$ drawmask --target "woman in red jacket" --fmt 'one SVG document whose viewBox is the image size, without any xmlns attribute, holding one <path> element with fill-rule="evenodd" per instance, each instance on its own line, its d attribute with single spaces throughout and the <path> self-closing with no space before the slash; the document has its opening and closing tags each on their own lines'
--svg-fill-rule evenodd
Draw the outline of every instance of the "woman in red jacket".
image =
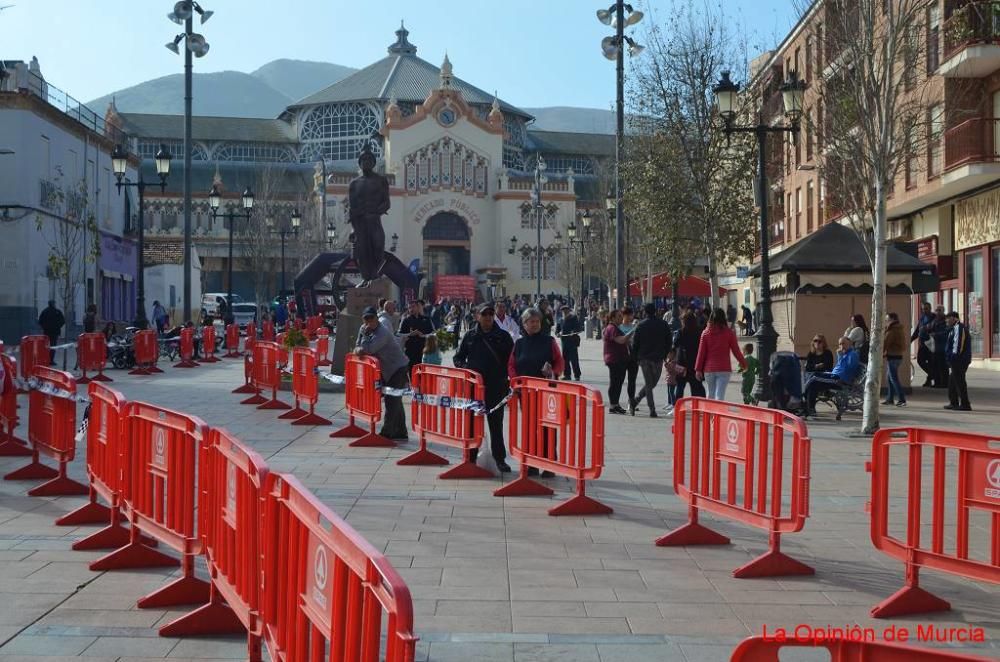
<svg viewBox="0 0 1000 662">
<path fill-rule="evenodd" d="M 730 354 L 735 357 L 741 368 L 746 369 L 746 361 L 739 347 L 735 332 L 729 326 L 725 310 L 718 308 L 713 311 L 708 325 L 702 334 L 695 365 L 696 378 L 705 380 L 707 388 L 707 398 L 725 401 L 725 394 L 732 372 Z"/>
</svg>

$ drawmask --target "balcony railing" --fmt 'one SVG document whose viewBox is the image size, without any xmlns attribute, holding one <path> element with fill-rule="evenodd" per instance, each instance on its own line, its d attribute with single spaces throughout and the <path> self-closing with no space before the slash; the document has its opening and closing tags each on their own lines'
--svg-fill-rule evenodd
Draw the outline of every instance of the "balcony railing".
<svg viewBox="0 0 1000 662">
<path fill-rule="evenodd" d="M 1000 162 L 1000 155 L 997 148 L 1000 129 L 1000 118 L 972 118 L 950 129 L 945 132 L 945 158 L 944 169 L 947 171 L 969 163 L 987 163 Z"/>
<path fill-rule="evenodd" d="M 983 43 L 1000 43 L 1000 7 L 995 8 L 993 0 L 975 0 L 957 9 L 944 21 L 944 59 L 948 59 L 956 53 L 971 45 Z"/>
</svg>

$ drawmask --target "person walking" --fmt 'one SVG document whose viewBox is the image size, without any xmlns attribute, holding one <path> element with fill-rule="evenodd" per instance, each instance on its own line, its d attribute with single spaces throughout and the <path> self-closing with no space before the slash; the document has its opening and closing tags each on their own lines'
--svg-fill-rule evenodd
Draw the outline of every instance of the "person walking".
<svg viewBox="0 0 1000 662">
<path fill-rule="evenodd" d="M 746 368 L 741 370 L 742 376 L 742 380 L 741 391 L 743 399 L 743 403 L 748 405 L 755 404 L 754 400 L 753 393 L 760 367 L 760 361 L 753 355 L 755 346 L 751 343 L 747 343 L 743 345 L 743 351 L 746 361 Z"/>
<path fill-rule="evenodd" d="M 737 359 L 741 370 L 746 370 L 747 364 L 744 356 L 739 346 L 735 332 L 729 327 L 725 311 L 718 307 L 711 313 L 709 322 L 703 332 L 695 363 L 695 372 L 699 379 L 704 379 L 708 388 L 707 398 L 725 401 L 726 389 L 731 378 L 732 371 L 730 354 Z"/>
<path fill-rule="evenodd" d="M 922 310 L 917 325 L 910 336 L 910 342 L 918 341 L 917 362 L 918 366 L 925 372 L 926 376 L 923 386 L 928 387 L 932 386 L 934 379 L 934 364 L 933 353 L 928 346 L 930 339 L 930 330 L 936 318 L 930 303 L 925 301 L 922 305 Z"/>
<path fill-rule="evenodd" d="M 58 343 L 59 336 L 65 324 L 65 318 L 62 311 L 57 308 L 55 300 L 49 300 L 47 306 L 40 315 L 37 321 L 38 325 L 49 339 L 50 349 L 50 365 L 55 367 L 55 350 L 53 349 Z"/>
<path fill-rule="evenodd" d="M 418 299 L 410 302 L 407 317 L 402 320 L 399 327 L 399 335 L 406 338 L 403 349 L 408 359 L 409 367 L 412 371 L 413 366 L 421 362 L 425 345 L 425 338 L 434 333 L 433 323 L 424 313 L 424 302 Z M 455 339 L 459 336 L 456 328 Z"/>
<path fill-rule="evenodd" d="M 695 372 L 695 363 L 698 355 L 701 338 L 701 333 L 693 312 L 689 311 L 683 314 L 681 318 L 681 328 L 675 333 L 674 346 L 677 350 L 677 363 L 686 370 L 683 375 L 678 375 L 676 387 L 675 401 L 683 397 L 686 385 L 690 385 L 691 397 L 705 397 L 705 391 L 703 381 Z"/>
<path fill-rule="evenodd" d="M 887 325 L 884 333 L 883 350 L 883 356 L 886 362 L 888 389 L 887 399 L 881 402 L 885 405 L 890 405 L 894 404 L 899 407 L 905 407 L 907 403 L 898 374 L 899 367 L 906 353 L 907 345 L 907 335 L 899 320 L 898 314 L 890 311 L 886 316 Z"/>
<path fill-rule="evenodd" d="M 152 308 L 152 319 L 158 334 L 163 334 L 169 322 L 169 316 L 166 310 L 158 300 L 154 300 Z"/>
<path fill-rule="evenodd" d="M 753 323 L 753 316 L 751 310 L 746 304 L 741 307 L 742 313 L 742 320 L 743 334 L 746 336 L 753 336 L 755 331 Z"/>
<path fill-rule="evenodd" d="M 379 323 L 377 310 L 373 307 L 367 307 L 362 314 L 362 323 L 357 338 L 355 353 L 361 355 L 370 355 L 379 360 L 383 386 L 402 390 L 408 385 L 409 368 L 408 359 L 393 335 Z M 385 416 L 380 435 L 390 439 L 406 440 L 408 438 L 405 415 L 401 396 L 383 393 L 385 405 Z"/>
<path fill-rule="evenodd" d="M 622 387 L 626 374 L 629 352 L 627 344 L 631 337 L 621 331 L 622 313 L 618 310 L 612 310 L 607 317 L 607 323 L 602 335 L 604 361 L 609 371 L 609 382 L 608 396 L 610 406 L 608 411 L 613 414 L 626 414 L 625 410 L 619 405 Z"/>
<path fill-rule="evenodd" d="M 946 322 L 945 312 L 943 306 L 938 306 L 935 310 L 935 318 L 929 328 L 930 339 L 927 344 L 933 344 L 932 353 L 932 361 L 934 377 L 934 388 L 947 388 L 948 382 L 947 347 L 950 330 Z"/>
<path fill-rule="evenodd" d="M 464 335 L 454 356 L 454 366 L 471 370 L 482 375 L 485 389 L 485 406 L 488 412 L 498 405 L 509 392 L 508 367 L 514 346 L 514 341 L 508 333 L 495 322 L 496 308 L 493 304 L 482 304 L 478 312 L 477 324 Z M 489 429 L 491 453 L 500 472 L 505 473 L 512 471 L 506 460 L 506 450 L 503 431 L 504 407 L 500 407 L 486 416 Z M 475 462 L 479 449 L 471 449 L 470 461 Z"/>
<path fill-rule="evenodd" d="M 391 300 L 386 300 L 381 307 L 381 311 L 379 314 L 379 321 L 389 332 L 394 334 L 399 325 L 396 314 L 396 303 Z"/>
<path fill-rule="evenodd" d="M 633 416 L 639 403 L 645 398 L 652 419 L 657 417 L 654 399 L 654 389 L 661 377 L 664 363 L 672 347 L 672 333 L 669 325 L 656 314 L 655 304 L 648 303 L 643 307 L 644 319 L 636 326 L 631 342 L 631 354 L 636 358 L 645 383 L 634 399 L 630 399 L 629 413 Z"/>
<path fill-rule="evenodd" d="M 639 371 L 638 361 L 629 342 L 626 346 L 628 353 L 628 357 L 626 363 L 626 378 L 625 387 L 628 400 L 631 403 L 636 397 L 637 376 Z M 619 327 L 622 333 L 628 336 L 631 342 L 632 334 L 637 326 L 633 310 L 627 306 L 622 309 L 621 320 Z"/>
<path fill-rule="evenodd" d="M 957 312 L 952 311 L 946 314 L 946 323 L 949 328 L 949 334 L 946 346 L 946 358 L 949 371 L 948 386 L 949 404 L 944 407 L 950 410 L 972 411 L 966 380 L 966 373 L 971 362 L 971 345 L 967 328 L 961 321 Z"/>
<path fill-rule="evenodd" d="M 97 308 L 95 304 L 90 304 L 87 308 L 83 320 L 83 333 L 93 333 L 96 331 L 97 321 Z"/>
<path fill-rule="evenodd" d="M 580 344 L 580 334 L 583 330 L 579 317 L 575 314 L 569 306 L 563 305 L 561 309 L 562 317 L 558 327 L 558 333 L 565 364 L 565 370 L 563 376 L 564 380 L 574 379 L 578 381 L 582 378 L 578 351 Z"/>
</svg>

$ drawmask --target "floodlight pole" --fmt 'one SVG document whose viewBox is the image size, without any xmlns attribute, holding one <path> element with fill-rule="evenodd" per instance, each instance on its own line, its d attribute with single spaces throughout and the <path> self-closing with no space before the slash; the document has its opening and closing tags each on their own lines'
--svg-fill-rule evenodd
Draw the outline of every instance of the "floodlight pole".
<svg viewBox="0 0 1000 662">
<path fill-rule="evenodd" d="M 617 290 L 616 307 L 621 308 L 627 300 L 626 261 L 623 201 L 624 177 L 622 163 L 624 155 L 624 40 L 625 14 L 624 0 L 618 0 L 615 5 L 616 19 L 616 42 L 618 46 L 616 60 L 616 134 L 615 157 L 615 206 L 616 276 L 615 281 Z"/>
<path fill-rule="evenodd" d="M 191 169 L 192 155 L 192 60 L 193 54 L 186 41 L 184 51 L 185 56 L 184 73 L 184 136 L 183 140 L 184 162 L 183 193 L 184 264 L 183 285 L 183 322 L 189 321 L 193 318 L 191 300 L 192 294 L 192 224 L 191 211 L 192 177 Z M 185 21 L 186 40 L 189 40 L 193 32 L 193 5 Z"/>
</svg>

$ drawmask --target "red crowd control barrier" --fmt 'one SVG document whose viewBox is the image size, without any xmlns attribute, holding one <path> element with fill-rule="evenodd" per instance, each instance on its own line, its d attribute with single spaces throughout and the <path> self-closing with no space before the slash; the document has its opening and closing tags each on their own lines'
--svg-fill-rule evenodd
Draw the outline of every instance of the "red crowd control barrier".
<svg viewBox="0 0 1000 662">
<path fill-rule="evenodd" d="M 428 450 L 427 440 L 460 449 L 462 454 L 462 461 L 455 467 L 439 475 L 443 479 L 493 477 L 492 473 L 478 466 L 469 460 L 469 450 L 480 448 L 484 434 L 484 416 L 474 414 L 470 411 L 442 406 L 459 400 L 484 402 L 485 393 L 482 375 L 469 370 L 425 364 L 417 364 L 411 373 L 411 385 L 416 394 L 411 403 L 411 419 L 413 429 L 418 433 L 420 446 L 418 450 L 398 461 L 398 465 L 447 465 L 449 460 Z M 432 397 L 436 402 L 428 403 L 427 397 Z"/>
<path fill-rule="evenodd" d="M 214 325 L 203 326 L 202 334 L 201 363 L 214 363 L 219 362 L 219 358 L 215 356 L 216 350 L 216 335 Z"/>
<path fill-rule="evenodd" d="M 261 455 L 243 446 L 225 430 L 211 429 L 203 458 L 201 482 L 203 489 L 198 505 L 198 524 L 211 577 L 210 597 L 207 603 L 161 627 L 160 636 L 184 636 L 238 633 L 246 631 L 248 635 L 248 658 L 253 661 L 261 660 L 261 639 L 263 624 L 260 616 L 262 567 L 262 525 L 264 486 L 269 471 Z M 286 540 L 280 532 L 274 531 L 273 537 Z"/>
<path fill-rule="evenodd" d="M 26 381 L 33 375 L 35 366 L 43 366 L 48 367 L 50 363 L 50 345 L 48 337 L 43 335 L 31 335 L 22 337 L 20 344 L 20 358 L 19 363 L 21 378 Z M 25 389 L 19 392 L 26 393 Z"/>
<path fill-rule="evenodd" d="M 698 518 L 702 510 L 769 531 L 769 551 L 734 571 L 733 576 L 739 578 L 814 574 L 814 569 L 780 552 L 780 534 L 801 531 L 809 512 L 810 442 L 804 421 L 785 412 L 700 398 L 682 398 L 675 406 L 673 419 L 674 449 L 673 483 L 675 492 L 688 502 L 689 522 L 658 539 L 655 544 L 662 546 L 729 544 L 729 539 L 700 524 Z M 791 443 L 791 460 L 786 476 L 785 443 Z"/>
<path fill-rule="evenodd" d="M 30 456 L 32 453 L 26 442 L 16 437 L 15 430 L 19 423 L 17 397 L 17 391 L 14 385 L 14 379 L 17 374 L 17 363 L 13 357 L 0 353 L 0 360 L 3 370 L 3 382 L 0 386 L 0 437 L 0 457 Z"/>
<path fill-rule="evenodd" d="M 277 396 L 281 381 L 281 372 L 279 366 L 279 349 L 277 344 L 273 342 L 261 341 L 254 344 L 253 351 L 253 374 L 252 383 L 254 390 L 254 396 L 240 402 L 241 404 L 258 405 L 258 409 L 273 410 L 291 409 L 289 405 L 279 400 Z M 270 401 L 261 394 L 262 390 L 268 390 L 272 393 Z"/>
<path fill-rule="evenodd" d="M 413 634 L 413 609 L 409 589 L 391 564 L 351 527 L 304 489 L 294 477 L 271 473 L 267 480 L 264 526 L 264 588 L 263 597 L 264 639 L 272 660 L 283 662 L 324 659 L 362 661 L 413 662 L 417 638 Z"/>
<path fill-rule="evenodd" d="M 315 339 L 318 331 L 322 325 L 322 316 L 316 315 L 306 319 L 306 333 L 310 339 Z"/>
<path fill-rule="evenodd" d="M 951 609 L 949 603 L 931 594 L 919 586 L 919 570 L 928 568 L 979 581 L 1000 584 L 1000 447 L 995 436 L 917 428 L 881 429 L 872 440 L 872 462 L 866 467 L 872 473 L 871 538 L 876 548 L 891 557 L 903 561 L 905 566 L 905 586 L 871 610 L 872 617 L 881 618 Z M 897 475 L 890 463 L 890 453 L 894 446 L 907 453 L 907 478 Z M 905 498 L 905 522 L 890 521 L 890 514 L 900 516 Z M 969 522 L 978 512 L 987 521 Z M 928 490 L 923 483 L 924 477 L 931 477 L 932 483 Z M 921 538 L 922 530 L 930 536 L 929 544 Z M 890 534 L 890 530 L 904 532 L 901 538 Z M 900 495 L 900 486 L 905 486 L 905 494 Z M 945 514 L 955 513 L 953 521 Z"/>
<path fill-rule="evenodd" d="M 273 321 L 269 320 L 265 320 L 262 324 L 262 340 L 267 342 L 271 342 L 275 341 L 275 327 Z"/>
<path fill-rule="evenodd" d="M 923 649 L 899 644 L 868 641 L 851 641 L 840 638 L 825 639 L 821 641 L 799 641 L 793 640 L 782 642 L 760 636 L 755 636 L 745 640 L 735 649 L 730 662 L 779 662 L 779 660 L 799 658 L 782 656 L 782 651 L 794 648 L 815 648 L 824 649 L 830 654 L 822 658 L 833 662 L 987 662 L 986 658 L 959 654 L 942 650 Z M 819 659 L 813 657 L 807 659 Z"/>
<path fill-rule="evenodd" d="M 139 600 L 136 605 L 143 608 L 158 608 L 183 604 L 196 604 L 208 601 L 210 593 L 208 584 L 194 575 L 194 558 L 202 552 L 201 535 L 197 530 L 195 518 L 197 502 L 201 489 L 196 478 L 203 464 L 206 427 L 200 419 L 136 401 L 128 406 L 122 504 L 131 526 L 129 543 L 92 563 L 89 568 L 98 571 L 133 568 L 177 566 L 177 560 L 145 544 L 140 534 L 145 534 L 181 553 L 182 577 Z"/>
<path fill-rule="evenodd" d="M 195 350 L 194 346 L 195 334 L 195 329 L 192 327 L 186 327 L 180 330 L 179 343 L 179 355 L 181 360 L 173 366 L 176 368 L 194 368 L 199 366 L 200 364 L 194 360 Z"/>
<path fill-rule="evenodd" d="M 259 393 L 253 384 L 253 359 L 251 353 L 248 353 L 243 356 L 244 362 L 244 373 L 245 383 L 241 386 L 236 388 L 231 392 L 234 394 L 254 394 Z"/>
<path fill-rule="evenodd" d="M 147 375 L 164 372 L 156 366 L 160 354 L 159 342 L 155 331 L 147 329 L 137 332 L 134 337 L 133 345 L 136 367 L 128 374 L 135 375 Z"/>
<path fill-rule="evenodd" d="M 83 376 L 77 380 L 77 384 L 87 384 L 92 380 L 102 382 L 110 382 L 114 380 L 104 374 L 103 371 L 106 365 L 107 357 L 107 349 L 105 336 L 101 333 L 86 333 L 79 336 L 77 341 L 78 361 Z M 88 370 L 98 372 L 91 378 L 86 375 Z"/>
<path fill-rule="evenodd" d="M 245 346 L 253 342 L 257 341 L 257 328 L 255 322 L 249 322 L 246 326 L 245 332 L 246 340 Z M 250 347 L 245 347 L 245 351 L 248 352 L 250 351 Z"/>
<path fill-rule="evenodd" d="M 285 340 L 286 336 L 284 332 L 277 334 L 275 341 L 278 347 L 278 364 L 283 367 L 288 365 L 289 357 L 287 348 L 285 344 Z"/>
<path fill-rule="evenodd" d="M 326 367 L 331 365 L 329 358 L 329 330 L 325 327 L 320 327 L 317 332 L 315 353 L 316 353 L 318 367 Z"/>
<path fill-rule="evenodd" d="M 240 358 L 240 332 L 238 324 L 232 323 L 226 327 L 225 334 L 225 347 L 227 351 L 223 358 Z"/>
<path fill-rule="evenodd" d="M 292 389 L 295 401 L 295 408 L 278 417 L 284 419 L 292 419 L 292 425 L 330 425 L 331 421 L 316 414 L 315 407 L 318 401 L 318 376 L 315 355 L 308 347 L 297 347 L 292 350 Z M 301 408 L 302 404 L 308 404 L 308 411 Z"/>
<path fill-rule="evenodd" d="M 29 464 L 4 476 L 4 480 L 27 480 L 50 479 L 46 482 L 28 491 L 30 496 L 62 496 L 85 495 L 89 492 L 87 487 L 69 478 L 67 474 L 67 465 L 75 458 L 76 400 L 46 394 L 39 390 L 32 390 L 29 394 L 29 418 L 28 435 L 32 450 L 32 459 Z M 67 373 L 37 365 L 32 376 L 45 386 L 75 395 L 77 386 L 72 376 Z M 39 462 L 42 454 L 56 460 L 59 465 L 58 471 Z"/>
<path fill-rule="evenodd" d="M 330 438 L 343 438 L 360 437 L 348 445 L 354 447 L 396 447 L 394 442 L 376 433 L 376 425 L 382 418 L 382 406 L 381 393 L 377 386 L 382 381 L 379 361 L 375 357 L 352 354 L 345 356 L 345 403 L 349 416 L 348 425 L 330 434 Z M 356 418 L 368 424 L 367 431 L 355 423 Z"/>
<path fill-rule="evenodd" d="M 520 464 L 520 477 L 494 492 L 494 496 L 552 495 L 551 489 L 529 478 L 527 474 L 529 466 L 577 480 L 577 495 L 548 511 L 551 516 L 594 514 L 610 514 L 612 509 L 585 494 L 585 481 L 600 478 L 604 462 L 604 410 L 601 392 L 581 384 L 517 376 L 510 383 L 515 395 L 509 403 L 510 452 Z"/>
</svg>

